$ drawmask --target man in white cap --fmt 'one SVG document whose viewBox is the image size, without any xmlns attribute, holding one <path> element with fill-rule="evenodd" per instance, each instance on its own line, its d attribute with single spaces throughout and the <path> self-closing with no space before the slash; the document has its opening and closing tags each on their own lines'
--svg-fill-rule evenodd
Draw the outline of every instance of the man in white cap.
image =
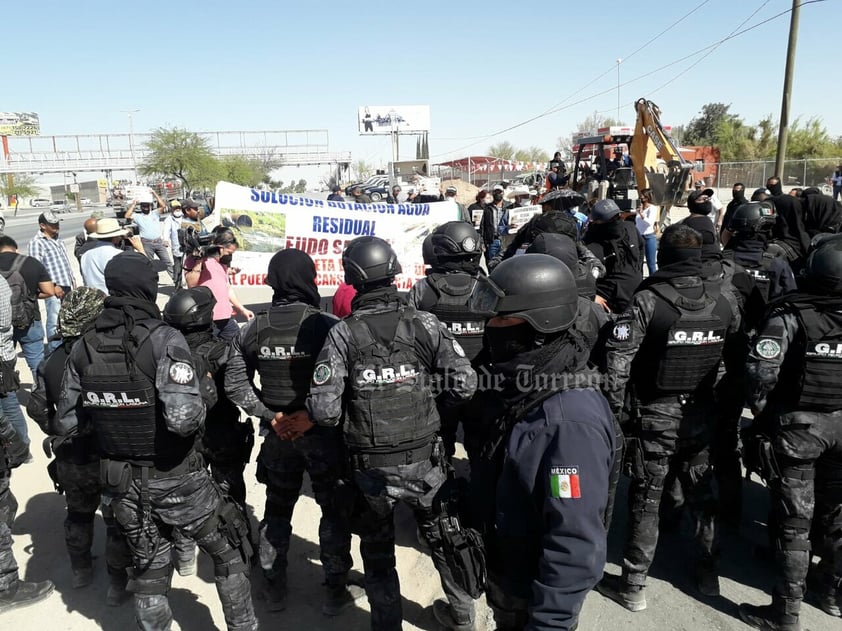
<svg viewBox="0 0 842 631">
<path fill-rule="evenodd" d="M 104 271 L 107 264 L 112 258 L 123 251 L 120 246 L 124 238 L 128 237 L 128 229 L 121 227 L 115 218 L 102 218 L 97 221 L 96 230 L 89 238 L 97 242 L 96 246 L 82 254 L 80 267 L 84 285 L 99 289 L 107 294 L 108 290 L 105 284 Z"/>
<path fill-rule="evenodd" d="M 458 192 L 457 188 L 454 186 L 448 186 L 445 190 L 444 197 L 444 201 L 450 202 L 456 206 L 458 210 L 458 220 L 472 223 L 470 215 L 463 204 L 457 201 L 456 196 Z"/>
</svg>

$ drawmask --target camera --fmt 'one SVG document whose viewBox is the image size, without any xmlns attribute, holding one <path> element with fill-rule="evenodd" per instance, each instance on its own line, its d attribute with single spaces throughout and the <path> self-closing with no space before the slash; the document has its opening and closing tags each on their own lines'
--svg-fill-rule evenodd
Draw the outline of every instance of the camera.
<svg viewBox="0 0 842 631">
<path fill-rule="evenodd" d="M 178 230 L 181 248 L 184 254 L 198 258 L 204 258 L 208 253 L 208 251 L 213 245 L 214 234 L 201 234 L 192 227 Z"/>
</svg>

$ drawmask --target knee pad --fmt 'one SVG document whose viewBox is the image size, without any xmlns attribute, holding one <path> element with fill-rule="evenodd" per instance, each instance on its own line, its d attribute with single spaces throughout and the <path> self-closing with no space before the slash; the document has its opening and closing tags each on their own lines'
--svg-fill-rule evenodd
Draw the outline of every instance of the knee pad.
<svg viewBox="0 0 842 631">
<path fill-rule="evenodd" d="M 94 519 L 94 513 L 72 511 L 68 511 L 67 516 L 67 522 L 75 524 L 89 524 L 93 523 Z"/>
<path fill-rule="evenodd" d="M 135 594 L 143 596 L 163 596 L 167 594 L 171 586 L 172 572 L 172 565 L 168 563 L 165 567 L 141 571 L 135 568 L 129 570 L 130 576 L 127 586 L 127 590 Z"/>
</svg>

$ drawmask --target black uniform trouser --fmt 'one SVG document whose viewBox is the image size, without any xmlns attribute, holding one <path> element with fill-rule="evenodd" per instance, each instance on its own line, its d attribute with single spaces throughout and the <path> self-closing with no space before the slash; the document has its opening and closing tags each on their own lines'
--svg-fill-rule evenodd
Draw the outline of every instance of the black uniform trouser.
<svg viewBox="0 0 842 631">
<path fill-rule="evenodd" d="M 292 530 L 291 520 L 294 508 L 300 494 L 305 470 L 309 474 L 315 498 L 322 512 L 319 528 L 320 556 L 327 584 L 336 587 L 345 585 L 352 565 L 350 516 L 352 512 L 355 493 L 347 473 L 348 463 L 341 435 L 337 429 L 315 427 L 295 441 L 281 440 L 273 431 L 265 437 L 258 457 L 257 480 L 267 486 L 264 518 L 261 524 L 259 551 L 261 567 L 269 580 L 284 583 L 286 579 L 287 558 Z"/>
<path fill-rule="evenodd" d="M 7 591 L 16 584 L 19 578 L 18 573 L 18 567 L 12 551 L 12 525 L 16 515 L 18 504 L 9 487 L 11 471 L 0 467 L 0 592 Z"/>
<path fill-rule="evenodd" d="M 740 424 L 743 408 L 745 381 L 743 372 L 729 371 L 717 389 L 717 421 L 712 452 L 712 462 L 719 492 L 720 512 L 722 519 L 736 525 L 741 521 L 743 490 L 740 443 Z"/>
<path fill-rule="evenodd" d="M 633 478 L 629 488 L 630 519 L 623 565 L 623 579 L 631 585 L 644 586 L 657 547 L 658 535 L 659 507 L 665 480 L 671 465 L 675 468 L 695 522 L 696 561 L 714 566 L 716 562 L 716 537 L 715 527 L 716 505 L 715 487 L 709 459 L 710 442 L 713 430 L 713 412 L 710 401 L 681 405 L 676 398 L 670 401 L 666 399 L 640 406 L 641 430 L 640 436 L 644 455 L 644 476 Z"/>
<path fill-rule="evenodd" d="M 430 547 L 433 563 L 439 573 L 442 587 L 458 621 L 474 620 L 474 600 L 457 585 L 446 562 L 436 524 L 432 505 L 436 493 L 447 478 L 442 466 L 427 460 L 418 463 L 357 469 L 353 474 L 364 501 L 358 517 L 361 540 L 360 549 L 364 565 L 366 593 L 371 607 L 371 631 L 399 631 L 402 627 L 402 608 L 399 579 L 396 571 L 394 509 L 399 501 L 407 504 L 412 510 L 421 533 Z"/>
<path fill-rule="evenodd" d="M 842 585 L 842 411 L 831 413 L 801 412 L 782 414 L 776 418 L 772 441 L 781 477 L 769 484 L 776 526 L 776 551 L 777 579 L 774 589 L 774 598 L 777 605 L 790 614 L 798 615 L 811 555 L 810 534 L 812 524 L 815 528 L 820 549 L 812 552 L 822 555 L 819 565 L 820 581 L 831 589 Z"/>
<path fill-rule="evenodd" d="M 94 519 L 96 511 L 101 502 L 101 481 L 99 460 L 81 464 L 77 464 L 57 451 L 56 456 L 57 477 L 66 499 L 67 516 L 64 523 L 65 539 L 72 569 L 92 568 L 92 549 L 94 533 Z M 106 524 L 106 544 L 105 555 L 108 572 L 116 582 L 125 584 L 126 569 L 131 566 L 131 555 L 124 536 L 120 533 L 109 506 L 103 504 L 102 509 L 103 518 Z"/>
<path fill-rule="evenodd" d="M 229 631 L 251 631 L 259 628 L 252 604 L 247 562 L 239 541 L 233 541 L 216 520 L 224 501 L 205 468 L 200 469 L 176 477 L 148 480 L 148 505 L 142 499 L 142 481 L 134 478 L 128 491 L 112 498 L 111 504 L 115 517 L 126 536 L 133 558 L 134 567 L 129 587 L 134 593 L 136 620 L 142 631 L 156 631 L 170 628 L 172 615 L 167 596 L 172 575 L 170 538 L 174 528 L 195 540 L 199 547 L 210 556 L 214 564 L 215 583 Z"/>
</svg>

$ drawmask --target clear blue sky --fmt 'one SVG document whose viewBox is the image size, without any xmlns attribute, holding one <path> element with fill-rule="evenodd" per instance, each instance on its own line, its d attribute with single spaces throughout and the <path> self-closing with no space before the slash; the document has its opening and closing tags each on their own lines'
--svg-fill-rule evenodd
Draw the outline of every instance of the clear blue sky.
<svg viewBox="0 0 842 631">
<path fill-rule="evenodd" d="M 391 159 L 387 138 L 358 137 L 355 112 L 360 105 L 430 104 L 432 115 L 430 149 L 434 161 L 483 152 L 492 144 L 506 139 L 518 147 L 537 145 L 551 153 L 559 136 L 567 136 L 583 118 L 597 110 L 615 116 L 617 105 L 617 57 L 620 63 L 621 118 L 633 122 L 632 100 L 645 95 L 661 107 L 665 124 L 687 123 L 706 102 L 723 101 L 751 124 L 768 114 L 779 115 L 789 20 L 789 13 L 722 44 L 692 68 L 704 53 L 652 72 L 725 38 L 745 20 L 746 28 L 792 7 L 792 0 L 662 0 L 531 3 L 491 1 L 365 2 L 240 0 L 108 2 L 97 0 L 43 0 L 39 2 L 6 2 L 2 8 L 4 73 L 0 77 L 0 110 L 40 112 L 42 135 L 128 131 L 127 116 L 120 110 L 135 109 L 134 132 L 175 125 L 194 130 L 285 129 L 328 128 L 332 150 L 352 150 L 354 157 L 378 164 Z M 792 106 L 793 117 L 820 117 L 833 136 L 842 135 L 842 71 L 834 53 L 842 20 L 842 0 L 827 0 L 802 7 Z M 490 135 L 559 106 L 570 106 L 497 137 Z M 635 53 L 647 41 L 669 27 L 666 33 Z M 696 12 L 671 28 L 672 24 L 699 6 Z"/>
</svg>

